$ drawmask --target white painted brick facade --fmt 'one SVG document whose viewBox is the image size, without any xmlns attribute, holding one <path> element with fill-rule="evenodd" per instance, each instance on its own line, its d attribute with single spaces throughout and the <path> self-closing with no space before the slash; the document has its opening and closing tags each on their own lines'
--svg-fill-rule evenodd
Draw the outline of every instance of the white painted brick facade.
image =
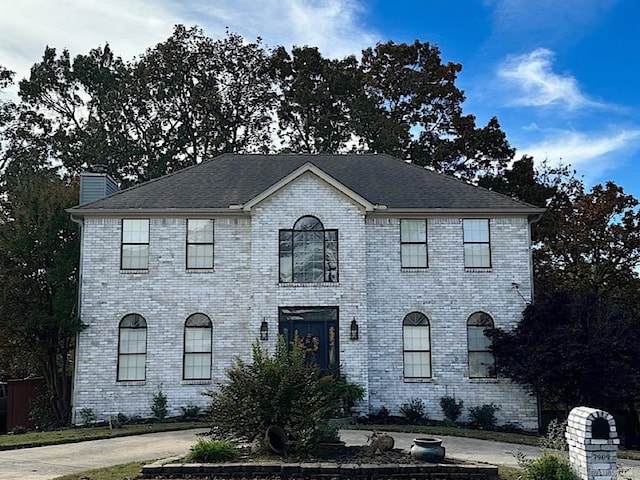
<svg viewBox="0 0 640 480">
<path fill-rule="evenodd" d="M 428 217 L 429 269 L 410 271 L 400 269 L 399 218 L 367 216 L 361 206 L 308 172 L 257 205 L 248 216 L 216 216 L 214 271 L 190 272 L 185 269 L 187 215 L 150 219 L 149 268 L 146 272 L 126 273 L 120 271 L 121 218 L 86 218 L 83 229 L 82 262 L 82 320 L 88 327 L 80 334 L 77 355 L 74 413 L 89 407 L 101 418 L 114 413 L 149 416 L 152 398 L 161 386 L 168 399 L 169 415 L 179 415 L 181 406 L 208 404 L 201 392 L 213 388 L 237 355 L 248 360 L 263 318 L 269 322 L 269 349 L 274 346 L 278 328 L 278 308 L 284 306 L 337 306 L 339 310 L 339 359 L 347 379 L 365 386 L 367 394 L 360 411 L 374 411 L 384 406 L 396 414 L 401 404 L 414 397 L 423 398 L 431 418 L 442 418 L 439 401 L 443 395 L 455 395 L 469 407 L 491 402 L 500 405 L 499 422 L 514 421 L 528 428 L 537 427 L 536 401 L 506 379 L 468 379 L 466 321 L 470 314 L 480 310 L 491 315 L 497 327 L 510 328 L 518 321 L 531 291 L 527 218 L 494 218 L 490 219 L 492 270 L 467 272 L 463 266 L 462 217 Z M 279 284 L 278 230 L 289 229 L 303 215 L 317 216 L 326 228 L 339 230 L 339 284 Z M 183 335 L 185 318 L 194 313 L 204 313 L 213 321 L 213 362 L 211 383 L 182 381 Z M 142 382 L 116 382 L 118 325 L 123 315 L 137 312 L 147 320 L 146 380 Z M 421 382 L 407 382 L 403 379 L 402 318 L 413 310 L 426 314 L 431 324 L 432 378 Z M 359 322 L 360 340 L 350 341 L 348 328 L 353 317 Z"/>
</svg>

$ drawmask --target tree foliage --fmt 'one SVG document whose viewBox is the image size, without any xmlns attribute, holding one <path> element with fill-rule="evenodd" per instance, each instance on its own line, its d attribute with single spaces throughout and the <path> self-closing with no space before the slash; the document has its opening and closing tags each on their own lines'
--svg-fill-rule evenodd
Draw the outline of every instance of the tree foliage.
<svg viewBox="0 0 640 480">
<path fill-rule="evenodd" d="M 78 248 L 77 229 L 64 210 L 77 203 L 77 188 L 50 171 L 31 171 L 29 166 L 19 170 L 14 162 L 5 173 L 6 183 L 5 195 L 0 202 L 0 329 L 7 343 L 3 343 L 2 360 L 12 366 L 10 373 L 21 375 L 35 374 L 44 376 L 54 420 L 63 424 L 68 422 L 70 411 L 70 373 L 75 337 L 83 326 L 75 313 Z"/>
</svg>

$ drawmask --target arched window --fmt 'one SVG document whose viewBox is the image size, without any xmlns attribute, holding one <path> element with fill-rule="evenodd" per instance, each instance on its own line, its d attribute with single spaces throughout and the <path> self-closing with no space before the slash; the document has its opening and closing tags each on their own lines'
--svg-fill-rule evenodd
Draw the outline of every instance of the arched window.
<svg viewBox="0 0 640 480">
<path fill-rule="evenodd" d="M 469 374 L 470 378 L 488 378 L 495 377 L 493 370 L 495 363 L 494 357 L 489 348 L 491 341 L 485 334 L 486 330 L 494 327 L 493 319 L 487 314 L 483 312 L 476 312 L 470 316 L 467 322 Z"/>
<path fill-rule="evenodd" d="M 141 316 L 137 314 L 128 314 L 121 319 L 119 326 L 118 359 L 118 364 L 117 381 L 141 381 L 145 380 L 146 347 L 147 331 L 147 325 L 145 319 Z"/>
<path fill-rule="evenodd" d="M 405 316 L 403 323 L 404 378 L 431 378 L 430 338 L 430 326 L 428 318 L 423 314 L 419 312 L 412 312 Z"/>
<path fill-rule="evenodd" d="M 190 316 L 185 322 L 184 341 L 183 379 L 188 380 L 207 380 L 211 379 L 212 342 L 212 324 L 209 318 L 205 314 L 197 313 Z"/>
<path fill-rule="evenodd" d="M 313 216 L 305 216 L 297 220 L 292 230 L 280 230 L 279 235 L 280 282 L 285 283 L 291 282 L 301 283 L 338 282 L 338 230 L 325 230 L 321 221 Z"/>
</svg>

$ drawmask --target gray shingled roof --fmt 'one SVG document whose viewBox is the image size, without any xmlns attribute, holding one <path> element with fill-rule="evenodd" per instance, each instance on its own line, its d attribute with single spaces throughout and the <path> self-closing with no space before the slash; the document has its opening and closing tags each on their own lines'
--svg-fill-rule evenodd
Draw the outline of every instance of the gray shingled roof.
<svg viewBox="0 0 640 480">
<path fill-rule="evenodd" d="M 271 187 L 308 162 L 315 166 L 374 205 L 384 205 L 391 210 L 482 210 L 508 213 L 533 214 L 542 210 L 525 203 L 403 161 L 385 154 L 306 155 L 302 154 L 260 155 L 224 154 L 211 160 L 138 185 L 100 200 L 70 209 L 71 213 L 78 214 L 125 210 L 165 210 L 180 211 L 194 209 L 228 209 L 230 205 L 242 205 Z"/>
</svg>

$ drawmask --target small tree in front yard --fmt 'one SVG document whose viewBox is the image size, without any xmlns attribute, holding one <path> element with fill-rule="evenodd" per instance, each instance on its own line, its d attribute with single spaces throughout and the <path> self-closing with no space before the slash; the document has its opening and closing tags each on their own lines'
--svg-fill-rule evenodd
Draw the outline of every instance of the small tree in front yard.
<svg viewBox="0 0 640 480">
<path fill-rule="evenodd" d="M 317 364 L 306 362 L 303 351 L 297 341 L 289 348 L 281 336 L 271 357 L 263 350 L 258 342 L 253 347 L 252 363 L 246 363 L 239 358 L 226 372 L 227 382 L 219 384 L 218 390 L 205 392 L 212 400 L 209 410 L 209 419 L 214 426 L 213 434 L 223 438 L 239 437 L 251 440 L 257 436 L 262 437 L 269 426 L 277 426 L 283 429 L 289 438 L 291 448 L 298 452 L 308 451 L 321 439 L 327 420 L 337 415 L 340 409 L 342 381 L 332 376 L 323 376 Z"/>
</svg>

